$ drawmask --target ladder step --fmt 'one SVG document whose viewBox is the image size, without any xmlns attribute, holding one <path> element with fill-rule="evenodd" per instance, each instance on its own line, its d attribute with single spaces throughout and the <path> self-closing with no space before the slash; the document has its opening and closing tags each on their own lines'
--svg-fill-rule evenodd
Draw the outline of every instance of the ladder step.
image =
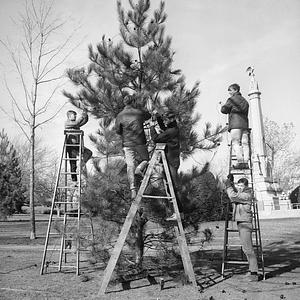
<svg viewBox="0 0 300 300">
<path fill-rule="evenodd" d="M 65 175 L 76 175 L 74 174 L 79 175 L 79 172 L 60 172 L 60 174 Z"/>
<path fill-rule="evenodd" d="M 74 204 L 72 205 L 78 204 L 77 200 L 76 202 L 68 201 L 70 202 L 64 201 L 55 201 L 55 204 L 71 204 L 69 205 Z"/>
<path fill-rule="evenodd" d="M 66 157 L 62 158 L 62 160 L 66 160 L 67 161 L 71 160 L 76 161 L 74 160 L 78 161 L 81 159 L 79 158 L 64 158 Z"/>
<path fill-rule="evenodd" d="M 71 186 L 59 186 L 56 188 L 61 189 L 78 189 L 79 187 L 78 185 L 77 187 Z"/>
<path fill-rule="evenodd" d="M 154 196 L 146 195 L 142 195 L 143 198 L 148 198 L 163 199 L 174 199 L 174 197 L 168 196 Z"/>
<path fill-rule="evenodd" d="M 248 264 L 248 261 L 237 261 L 225 260 L 224 263 L 231 264 Z"/>
<path fill-rule="evenodd" d="M 233 229 L 227 228 L 227 232 L 238 232 L 238 229 Z M 254 228 L 253 227 L 252 232 L 257 231 L 258 231 L 258 228 Z"/>
<path fill-rule="evenodd" d="M 226 244 L 227 247 L 242 247 L 242 245 L 240 244 Z M 253 247 L 260 247 L 260 245 L 254 244 L 253 243 Z"/>
</svg>

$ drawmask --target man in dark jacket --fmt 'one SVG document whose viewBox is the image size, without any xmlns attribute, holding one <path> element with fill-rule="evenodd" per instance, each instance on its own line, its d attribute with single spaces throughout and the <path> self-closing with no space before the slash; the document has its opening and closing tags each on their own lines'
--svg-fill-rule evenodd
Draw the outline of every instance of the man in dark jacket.
<svg viewBox="0 0 300 300">
<path fill-rule="evenodd" d="M 70 168 L 72 173 L 76 173 L 77 167 L 76 160 L 74 160 L 79 154 L 79 146 L 74 146 L 80 144 L 79 143 L 79 136 L 77 135 L 68 134 L 66 143 L 69 144 L 73 144 L 75 145 L 73 146 L 66 146 L 66 152 L 67 152 L 70 159 Z M 70 109 L 67 113 L 67 119 L 65 123 L 65 130 L 80 130 L 80 127 L 84 125 L 88 122 L 88 116 L 86 110 L 83 110 L 83 111 L 82 115 L 78 118 L 76 118 L 77 114 L 75 111 L 71 110 Z M 85 147 L 83 147 L 83 159 L 84 165 L 92 156 L 92 151 Z M 71 174 L 71 177 L 73 182 L 77 182 L 77 174 Z"/>
<path fill-rule="evenodd" d="M 158 134 L 154 126 L 151 126 L 150 129 L 151 137 L 155 143 L 166 143 L 166 148 L 165 150 L 169 168 L 172 179 L 174 186 L 174 188 L 176 195 L 179 212 L 181 213 L 183 212 L 183 208 L 177 193 L 179 187 L 178 180 L 178 171 L 180 164 L 180 152 L 179 133 L 179 129 L 176 121 L 175 114 L 169 111 L 170 112 L 165 113 L 163 120 L 158 114 L 157 117 L 157 121 L 159 125 L 162 132 Z M 174 214 L 166 219 L 170 221 L 176 220 L 176 215 Z"/>
<path fill-rule="evenodd" d="M 221 108 L 221 112 L 224 114 L 228 114 L 228 131 L 230 132 L 233 151 L 237 157 L 237 163 L 232 167 L 241 169 L 248 167 L 249 153 L 248 130 L 249 125 L 248 122 L 248 115 L 249 105 L 246 99 L 241 95 L 240 90 L 240 86 L 237 84 L 231 84 L 228 89 L 230 96 L 227 101 Z"/>
<path fill-rule="evenodd" d="M 124 100 L 125 107 L 117 116 L 115 126 L 117 134 L 121 135 L 123 150 L 125 155 L 125 159 L 127 166 L 127 174 L 130 187 L 132 200 L 136 197 L 136 193 L 135 178 L 134 176 L 135 172 L 135 162 L 140 165 L 136 168 L 142 169 L 145 167 L 149 159 L 149 156 L 146 144 L 146 138 L 143 125 L 145 121 L 151 118 L 151 114 L 149 112 L 145 112 L 139 109 L 134 108 L 133 105 L 134 98 L 128 95 Z"/>
<path fill-rule="evenodd" d="M 227 193 L 230 200 L 233 204 L 233 221 L 237 221 L 237 227 L 239 232 L 239 236 L 243 251 L 246 255 L 249 266 L 249 270 L 244 279 L 251 282 L 254 281 L 258 281 L 258 268 L 257 259 L 254 251 L 252 239 L 252 233 L 253 229 L 252 222 L 252 213 L 251 209 L 253 198 L 253 193 L 252 189 L 248 187 L 248 180 L 245 178 L 241 178 L 238 180 L 237 187 L 234 186 L 234 179 L 231 173 L 225 183 Z"/>
</svg>

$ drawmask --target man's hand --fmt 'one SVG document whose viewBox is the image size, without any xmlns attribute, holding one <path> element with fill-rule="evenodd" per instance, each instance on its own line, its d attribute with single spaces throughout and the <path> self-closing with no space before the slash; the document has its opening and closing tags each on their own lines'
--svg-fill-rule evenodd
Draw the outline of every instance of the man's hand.
<svg viewBox="0 0 300 300">
<path fill-rule="evenodd" d="M 227 179 L 232 182 L 234 182 L 234 178 L 233 174 L 228 174 Z"/>
<path fill-rule="evenodd" d="M 226 179 L 225 184 L 226 188 L 227 188 L 234 185 L 234 178 L 233 174 L 229 174 L 227 177 L 227 181 Z"/>
</svg>

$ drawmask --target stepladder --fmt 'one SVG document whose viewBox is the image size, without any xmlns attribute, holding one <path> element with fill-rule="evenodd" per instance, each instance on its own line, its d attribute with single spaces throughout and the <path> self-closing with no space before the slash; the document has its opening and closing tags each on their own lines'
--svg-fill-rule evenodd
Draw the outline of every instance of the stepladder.
<svg viewBox="0 0 300 300">
<path fill-rule="evenodd" d="M 94 236 L 92 220 L 90 215 L 84 211 L 81 204 L 82 200 L 82 194 L 85 184 L 83 173 L 85 172 L 85 166 L 83 162 L 83 131 L 79 130 L 64 130 L 65 137 L 58 170 L 51 206 L 40 272 L 41 275 L 51 271 L 56 271 L 75 270 L 78 276 L 80 271 L 81 254 L 88 249 L 93 242 Z"/>
<path fill-rule="evenodd" d="M 157 199 L 165 199 L 171 202 L 177 219 L 171 223 L 174 224 L 174 228 L 185 273 L 188 280 L 195 288 L 197 284 L 185 236 L 185 234 L 177 203 L 176 196 L 165 152 L 165 144 L 161 143 L 156 145 L 144 176 L 142 180 L 136 196 L 131 205 L 120 233 L 112 251 L 111 255 L 103 275 L 101 285 L 98 294 L 98 296 L 104 295 L 105 293 L 117 263 L 129 232 L 135 217 L 143 200 L 148 201 L 154 201 Z M 164 191 L 162 195 L 152 195 L 146 194 L 146 190 L 151 182 L 151 177 L 154 173 L 154 169 L 158 162 L 163 167 L 164 179 Z"/>
<path fill-rule="evenodd" d="M 255 183 L 253 173 L 253 169 L 251 145 L 251 131 L 250 128 L 247 132 L 247 138 L 248 142 L 246 146 L 247 147 L 246 151 L 249 151 L 249 156 L 246 162 L 237 165 L 237 157 L 233 150 L 232 141 L 229 145 L 229 173 L 234 177 L 234 183 L 237 183 L 240 178 L 246 178 L 248 181 L 248 185 L 252 192 L 251 211 L 250 213 L 252 217 L 252 223 L 248 224 L 252 227 L 252 238 L 251 243 L 257 259 L 259 270 L 262 274 L 264 280 L 265 278 L 264 260 L 261 234 L 258 207 L 255 195 Z M 225 273 L 230 265 L 240 266 L 249 264 L 244 250 L 241 243 L 240 235 L 237 224 L 237 220 L 234 219 L 238 206 L 227 197 L 226 204 L 224 238 L 222 264 L 222 268 L 221 272 L 223 277 L 225 277 Z M 240 252 L 240 255 L 236 252 Z"/>
</svg>

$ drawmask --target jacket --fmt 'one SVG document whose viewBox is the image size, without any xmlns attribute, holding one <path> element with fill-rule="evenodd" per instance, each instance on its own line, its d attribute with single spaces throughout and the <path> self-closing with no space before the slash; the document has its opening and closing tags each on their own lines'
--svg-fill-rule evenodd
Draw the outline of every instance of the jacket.
<svg viewBox="0 0 300 300">
<path fill-rule="evenodd" d="M 232 129 L 248 129 L 249 125 L 248 118 L 249 104 L 246 99 L 242 97 L 241 93 L 237 92 L 227 100 L 227 101 L 221 108 L 221 112 L 224 114 L 228 114 L 228 132 Z"/>
<path fill-rule="evenodd" d="M 84 125 L 88 122 L 88 116 L 86 111 L 83 111 L 82 115 L 77 119 L 73 121 L 72 121 L 68 119 L 65 122 L 65 130 L 80 130 L 80 127 Z M 76 135 L 68 134 L 67 141 L 68 144 L 79 144 L 79 135 Z"/>
<path fill-rule="evenodd" d="M 149 112 L 145 112 L 141 110 L 133 108 L 132 106 L 127 105 L 117 116 L 116 120 L 115 127 L 117 134 L 121 135 L 122 139 L 122 143 L 123 147 L 133 147 L 139 145 L 146 145 L 146 136 L 145 136 L 143 123 L 151 117 L 151 115 Z"/>
<path fill-rule="evenodd" d="M 252 190 L 251 188 L 246 188 L 241 192 L 236 191 L 236 189 L 230 184 L 226 184 L 226 187 L 227 193 L 231 201 L 234 205 L 233 216 L 233 220 L 239 222 L 252 222 L 252 212 L 251 207 L 253 199 L 253 195 Z"/>
<path fill-rule="evenodd" d="M 155 143 L 166 143 L 166 156 L 169 164 L 175 168 L 178 169 L 180 164 L 180 152 L 179 133 L 179 129 L 177 125 L 176 121 L 171 123 L 168 127 L 166 127 L 162 133 L 158 134 L 153 126 L 150 127 L 150 131 L 151 135 L 152 138 Z"/>
</svg>

